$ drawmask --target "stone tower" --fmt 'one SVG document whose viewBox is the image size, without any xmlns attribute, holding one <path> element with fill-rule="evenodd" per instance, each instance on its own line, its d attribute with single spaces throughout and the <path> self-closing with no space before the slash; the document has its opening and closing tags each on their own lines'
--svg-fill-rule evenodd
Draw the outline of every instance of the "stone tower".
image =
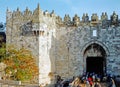
<svg viewBox="0 0 120 87">
<path fill-rule="evenodd" d="M 46 12 L 42 12 L 42 10 L 40 8 L 39 3 L 37 7 L 33 12 L 26 8 L 26 10 L 22 13 L 17 7 L 17 10 L 12 12 L 8 10 L 7 11 L 7 15 L 6 19 L 7 23 L 6 26 L 7 32 L 6 30 L 7 38 L 7 42 L 8 44 L 12 44 L 19 48 L 24 47 L 32 51 L 33 55 L 36 57 L 36 61 L 40 69 L 39 70 L 40 75 L 39 76 L 39 83 L 45 83 L 47 80 L 48 84 L 49 84 L 51 80 L 50 80 L 48 75 L 50 72 L 54 72 L 54 59 L 55 61 L 53 54 L 54 49 L 52 39 L 55 38 L 55 30 L 56 26 L 55 21 L 55 16 L 53 12 L 51 13 Z M 52 61 L 53 63 L 50 62 Z M 52 48 L 52 51 L 51 49 Z M 49 59 L 50 58 L 52 59 Z"/>
</svg>

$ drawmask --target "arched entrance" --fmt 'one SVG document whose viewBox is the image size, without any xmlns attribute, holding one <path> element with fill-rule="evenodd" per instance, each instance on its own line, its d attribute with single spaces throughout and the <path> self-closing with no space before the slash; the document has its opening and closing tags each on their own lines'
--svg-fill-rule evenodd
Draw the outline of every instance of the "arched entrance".
<svg viewBox="0 0 120 87">
<path fill-rule="evenodd" d="M 93 72 L 97 74 L 102 74 L 102 75 L 106 73 L 106 53 L 103 47 L 100 45 L 96 43 L 93 43 L 91 44 L 85 49 L 84 54 L 84 58 L 86 59 L 85 63 L 86 61 L 86 72 L 88 72 L 93 73 Z"/>
</svg>

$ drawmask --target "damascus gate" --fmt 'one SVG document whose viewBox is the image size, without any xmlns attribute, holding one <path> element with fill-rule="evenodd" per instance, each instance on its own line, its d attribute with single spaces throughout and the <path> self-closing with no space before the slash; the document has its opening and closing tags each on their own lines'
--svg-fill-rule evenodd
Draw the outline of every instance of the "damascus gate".
<svg viewBox="0 0 120 87">
<path fill-rule="evenodd" d="M 55 14 L 54 11 L 50 12 L 46 11 L 42 11 L 39 5 L 39 3 L 37 7 L 34 11 L 29 10 L 29 8 L 25 9 L 22 13 L 18 7 L 15 11 L 9 11 L 11 10 L 7 9 L 6 14 L 6 35 L 7 43 L 9 44 L 13 44 L 18 48 L 24 47 L 27 49 L 31 50 L 33 55 L 36 57 L 36 63 L 39 67 L 39 84 L 46 83 L 46 84 L 50 84 L 55 82 L 55 76 L 58 75 L 62 77 L 63 78 L 72 78 L 73 76 L 77 76 L 81 75 L 85 72 L 92 72 L 99 73 L 103 75 L 107 74 L 120 75 L 120 21 L 117 13 L 113 11 L 114 12 L 108 15 L 106 12 L 101 13 L 98 17 L 97 13 L 93 13 L 90 17 L 90 15 L 86 13 L 81 17 L 77 16 L 80 14 L 75 14 L 72 18 L 67 14 L 62 18 L 58 15 Z"/>
</svg>

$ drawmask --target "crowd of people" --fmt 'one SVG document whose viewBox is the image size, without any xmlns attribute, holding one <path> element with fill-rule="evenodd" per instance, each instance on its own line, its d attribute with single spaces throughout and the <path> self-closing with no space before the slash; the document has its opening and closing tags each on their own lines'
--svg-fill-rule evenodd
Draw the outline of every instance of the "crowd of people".
<svg viewBox="0 0 120 87">
<path fill-rule="evenodd" d="M 85 73 L 81 76 L 74 77 L 71 79 L 67 80 L 63 79 L 65 80 L 61 79 L 61 77 L 59 76 L 57 76 L 57 81 L 55 87 L 102 87 L 101 83 L 108 83 L 108 85 L 104 87 L 116 87 L 115 84 L 115 83 L 112 76 L 110 75 L 104 75 L 93 73 Z"/>
</svg>

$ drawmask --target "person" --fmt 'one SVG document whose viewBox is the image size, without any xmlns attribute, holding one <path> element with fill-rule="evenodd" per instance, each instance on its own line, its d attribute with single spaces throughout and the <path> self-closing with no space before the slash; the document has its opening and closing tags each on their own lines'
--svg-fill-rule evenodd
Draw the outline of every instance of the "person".
<svg viewBox="0 0 120 87">
<path fill-rule="evenodd" d="M 81 87 L 81 82 L 79 77 L 76 77 L 74 81 L 71 83 L 71 87 Z"/>
<path fill-rule="evenodd" d="M 90 87 L 89 81 L 87 79 L 86 82 L 86 87 Z"/>
<path fill-rule="evenodd" d="M 116 87 L 115 82 L 113 79 L 114 78 L 111 78 L 109 84 L 109 86 L 107 87 Z"/>
<path fill-rule="evenodd" d="M 90 78 L 89 76 L 88 80 L 91 87 L 92 87 L 93 83 L 91 76 Z"/>
<path fill-rule="evenodd" d="M 101 87 L 100 83 L 96 82 L 95 81 L 94 87 Z"/>
<path fill-rule="evenodd" d="M 65 80 L 61 81 L 61 87 L 68 87 L 69 85 L 69 80 L 67 79 L 63 79 Z"/>
<path fill-rule="evenodd" d="M 93 74 L 92 77 L 93 81 L 95 81 L 95 74 Z"/>
<path fill-rule="evenodd" d="M 112 87 L 116 87 L 115 82 L 111 77 L 112 85 Z"/>
<path fill-rule="evenodd" d="M 61 83 L 62 81 L 61 76 L 57 75 L 56 78 L 56 82 L 55 87 L 61 87 Z"/>
</svg>

